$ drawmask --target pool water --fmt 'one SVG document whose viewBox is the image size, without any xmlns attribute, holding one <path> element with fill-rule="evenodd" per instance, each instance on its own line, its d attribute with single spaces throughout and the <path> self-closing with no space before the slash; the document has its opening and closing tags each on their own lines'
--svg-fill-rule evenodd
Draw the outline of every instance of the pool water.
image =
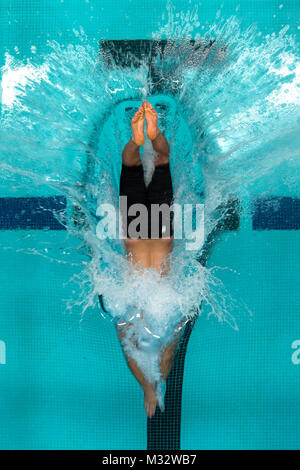
<svg viewBox="0 0 300 470">
<path fill-rule="evenodd" d="M 176 188 L 187 188 L 177 192 L 178 200 L 204 200 L 208 208 L 207 232 L 215 228 L 214 209 L 234 194 L 240 201 L 239 229 L 218 234 L 205 269 L 199 266 L 189 282 L 177 274 L 187 295 L 187 310 L 198 295 L 197 284 L 203 272 L 212 276 L 205 288 L 211 294 L 193 328 L 185 356 L 181 403 L 180 448 L 185 449 L 298 449 L 300 406 L 296 397 L 299 386 L 299 232 L 298 137 L 299 113 L 299 6 L 296 1 L 278 2 L 188 2 L 155 2 L 150 6 L 130 1 L 112 10 L 110 2 L 88 0 L 8 2 L 0 7 L 2 79 L 1 182 L 1 213 L 15 207 L 12 198 L 23 197 L 33 205 L 39 197 L 66 196 L 66 214 L 54 215 L 48 209 L 41 225 L 41 211 L 33 221 L 24 208 L 13 217 L 1 217 L 1 259 L 0 376 L 2 421 L 0 447 L 6 449 L 145 449 L 149 438 L 141 391 L 126 366 L 111 318 L 100 310 L 97 296 L 111 279 L 105 267 L 122 258 L 122 245 L 112 241 L 99 248 L 94 236 L 96 206 L 103 200 L 115 201 L 120 167 L 120 153 L 130 131 L 125 111 L 146 97 L 168 107 L 168 114 L 161 113 L 171 147 L 171 165 Z M 117 67 L 109 70 L 97 62 L 99 40 L 187 38 L 197 39 L 214 35 L 229 52 L 221 62 L 209 61 L 202 68 L 181 66 L 179 61 L 163 61 L 165 76 L 172 76 L 176 65 L 179 88 L 172 94 L 173 78 L 168 82 L 168 90 L 152 98 L 145 62 L 136 71 Z M 194 261 L 177 250 L 176 268 Z M 164 429 L 171 435 L 179 432 L 175 425 Z"/>
</svg>

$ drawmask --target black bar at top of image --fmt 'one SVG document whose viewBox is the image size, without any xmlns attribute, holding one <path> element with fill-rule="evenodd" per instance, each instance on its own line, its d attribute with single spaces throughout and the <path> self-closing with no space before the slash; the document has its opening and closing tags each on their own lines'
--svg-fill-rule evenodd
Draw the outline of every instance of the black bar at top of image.
<svg viewBox="0 0 300 470">
<path fill-rule="evenodd" d="M 173 94 L 177 92 L 180 87 L 181 78 L 180 77 L 181 71 L 176 76 L 176 80 L 174 80 L 174 67 L 161 67 L 161 58 L 164 58 L 165 64 L 180 60 L 180 65 L 186 69 L 211 65 L 218 63 L 224 60 L 227 49 L 227 44 L 222 45 L 214 39 L 181 39 L 125 39 L 121 40 L 103 39 L 99 42 L 99 53 L 105 67 L 109 69 L 114 67 L 127 68 L 138 68 L 143 64 L 148 67 L 148 83 L 151 94 L 156 93 L 162 93 Z"/>
<path fill-rule="evenodd" d="M 108 68 L 114 67 L 115 65 L 127 68 L 130 67 L 139 67 L 145 59 L 148 59 L 150 62 L 161 54 L 167 59 L 180 55 L 184 62 L 183 65 L 186 67 L 195 67 L 203 64 L 206 60 L 209 53 L 214 51 L 215 59 L 220 59 L 222 55 L 221 52 L 225 53 L 226 47 L 216 43 L 215 39 L 206 40 L 202 39 L 182 39 L 126 39 L 120 40 L 110 39 L 104 39 L 100 41 L 100 52 L 104 60 L 105 66 Z"/>
</svg>

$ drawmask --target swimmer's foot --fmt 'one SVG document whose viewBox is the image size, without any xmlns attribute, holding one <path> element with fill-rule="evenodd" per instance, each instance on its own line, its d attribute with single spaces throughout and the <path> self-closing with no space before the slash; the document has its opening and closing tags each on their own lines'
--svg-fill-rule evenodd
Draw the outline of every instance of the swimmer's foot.
<svg viewBox="0 0 300 470">
<path fill-rule="evenodd" d="M 156 395 L 152 386 L 148 386 L 144 388 L 144 403 L 146 414 L 148 418 L 152 418 L 152 416 L 154 416 L 156 410 L 157 402 L 158 401 Z"/>
<path fill-rule="evenodd" d="M 132 127 L 132 131 L 133 135 L 132 139 L 138 146 L 142 146 L 144 143 L 144 109 L 141 105 L 139 109 L 136 113 L 133 118 L 131 123 Z"/>
<path fill-rule="evenodd" d="M 163 411 L 164 413 L 164 401 L 166 390 L 166 381 L 164 380 L 160 380 L 162 381 L 156 381 L 154 385 L 155 394 L 156 394 L 158 401 L 158 405 L 162 413 Z"/>
<path fill-rule="evenodd" d="M 154 109 L 151 104 L 145 101 L 144 100 L 143 105 L 147 126 L 147 136 L 150 140 L 154 140 L 159 134 L 160 132 L 158 128 L 158 119 L 156 111 Z"/>
</svg>

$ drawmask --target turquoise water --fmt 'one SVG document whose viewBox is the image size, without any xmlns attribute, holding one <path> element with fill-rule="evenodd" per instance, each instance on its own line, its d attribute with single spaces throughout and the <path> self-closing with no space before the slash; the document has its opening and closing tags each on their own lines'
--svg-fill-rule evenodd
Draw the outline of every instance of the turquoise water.
<svg viewBox="0 0 300 470">
<path fill-rule="evenodd" d="M 184 80 L 177 98 L 168 98 L 174 118 L 169 118 L 166 129 L 172 150 L 172 170 L 176 188 L 190 188 L 177 197 L 192 200 L 205 188 L 207 211 L 207 234 L 216 223 L 214 208 L 232 194 L 239 196 L 243 209 L 240 231 L 223 235 L 214 248 L 207 270 L 202 269 L 179 248 L 175 253 L 174 266 L 186 297 L 186 311 L 199 300 L 200 285 L 208 300 L 193 332 L 187 353 L 184 380 L 181 448 L 297 448 L 299 437 L 299 410 L 295 399 L 299 381 L 298 366 L 292 359 L 292 343 L 299 338 L 297 279 L 298 231 L 254 232 L 251 227 L 251 200 L 257 195 L 268 194 L 297 196 L 299 89 L 296 2 L 278 3 L 261 10 L 256 2 L 231 2 L 203 4 L 186 17 L 187 9 L 180 1 L 169 4 L 154 1 L 154 8 L 143 7 L 137 16 L 133 1 L 116 11 L 113 25 L 111 9 L 90 0 L 71 8 L 69 2 L 48 3 L 8 4 L 1 11 L 1 21 L 9 16 L 5 41 L 10 57 L 1 56 L 4 64 L 2 82 L 6 87 L 2 108 L 1 153 L 2 181 L 1 196 L 30 196 L 62 193 L 68 197 L 68 221 L 73 221 L 72 201 L 84 210 L 89 225 L 81 229 L 70 223 L 68 232 L 34 231 L 2 232 L 3 294 L 0 338 L 6 346 L 6 356 L 0 365 L 4 423 L 0 441 L 2 448 L 146 448 L 146 426 L 140 390 L 126 368 L 112 323 L 98 314 L 97 297 L 104 285 L 119 279 L 117 269 L 112 276 L 103 266 L 121 263 L 122 246 L 118 243 L 99 246 L 94 236 L 95 210 L 99 199 L 115 200 L 121 149 L 128 136 L 126 117 L 116 105 L 118 98 L 130 103 L 148 96 L 145 70 L 108 72 L 97 64 L 97 42 L 100 38 L 203 37 L 216 36 L 221 44 L 231 44 L 225 63 L 210 66 L 198 73 L 177 68 Z M 43 79 L 27 83 L 25 96 L 19 95 L 19 106 L 10 119 L 11 93 L 7 93 L 7 74 L 26 66 L 26 75 Z M 95 147 L 88 140 L 96 122 L 102 123 L 108 111 L 110 117 Z M 92 156 L 96 167 L 85 181 L 87 153 Z M 188 264 L 192 267 L 190 279 L 179 275 Z M 224 323 L 205 317 L 212 312 Z M 174 70 L 174 65 L 164 61 L 165 70 Z M 22 29 L 22 37 L 18 23 L 31 25 Z M 30 10 L 35 8 L 40 13 L 35 17 Z M 112 128 L 114 139 L 107 141 Z M 68 282 L 74 274 L 78 275 L 74 282 Z M 105 176 L 99 185 L 99 175 Z"/>
</svg>

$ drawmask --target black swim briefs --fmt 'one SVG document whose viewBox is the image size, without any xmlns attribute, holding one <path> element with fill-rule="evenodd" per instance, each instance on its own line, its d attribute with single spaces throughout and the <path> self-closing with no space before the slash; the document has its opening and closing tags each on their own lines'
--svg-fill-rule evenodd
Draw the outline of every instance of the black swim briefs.
<svg viewBox="0 0 300 470">
<path fill-rule="evenodd" d="M 168 238 L 173 235 L 173 212 L 170 208 L 173 198 L 173 189 L 169 163 L 156 166 L 150 184 L 146 187 L 144 179 L 144 174 L 142 165 L 136 166 L 127 166 L 123 164 L 120 179 L 120 196 L 127 196 L 127 224 L 123 228 L 128 238 Z M 135 204 L 142 204 L 147 208 L 148 226 L 148 230 L 136 237 L 130 235 L 130 223 L 141 215 L 139 211 L 134 215 L 128 215 L 129 208 Z M 123 221 L 125 213 L 121 208 L 121 213 Z M 140 224 L 133 224 L 137 226 L 137 231 L 140 231 Z M 163 205 L 159 210 L 157 205 Z"/>
</svg>

